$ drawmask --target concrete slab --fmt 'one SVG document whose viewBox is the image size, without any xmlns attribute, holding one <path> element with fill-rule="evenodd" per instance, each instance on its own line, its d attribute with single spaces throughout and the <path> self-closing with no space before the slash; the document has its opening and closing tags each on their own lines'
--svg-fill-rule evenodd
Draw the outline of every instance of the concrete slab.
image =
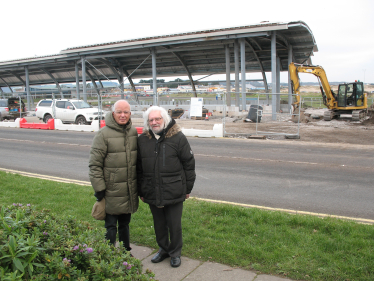
<svg viewBox="0 0 374 281">
<path fill-rule="evenodd" d="M 134 257 L 140 260 L 143 260 L 153 254 L 154 249 L 153 249 L 147 247 L 139 246 L 131 244 L 130 245 L 131 249 L 132 247 L 131 253 Z"/>
<path fill-rule="evenodd" d="M 246 281 L 250 281 L 256 279 L 256 274 L 252 272 L 245 270 L 240 269 L 232 268 L 228 266 L 216 263 L 205 262 L 194 271 L 187 276 L 184 280 L 205 281 L 225 281 L 229 280 L 242 281 L 240 280 Z"/>
<path fill-rule="evenodd" d="M 269 275 L 258 275 L 256 279 L 256 281 L 287 281 L 292 279 L 282 278 L 278 277 Z"/>
<path fill-rule="evenodd" d="M 177 268 L 171 267 L 170 262 L 170 257 L 161 262 L 156 264 L 151 262 L 152 255 L 142 261 L 144 273 L 146 269 L 148 269 L 155 273 L 155 279 L 161 281 L 180 281 L 187 276 L 198 267 L 201 263 L 198 261 L 190 259 L 186 257 L 181 257 L 181 266 Z"/>
</svg>

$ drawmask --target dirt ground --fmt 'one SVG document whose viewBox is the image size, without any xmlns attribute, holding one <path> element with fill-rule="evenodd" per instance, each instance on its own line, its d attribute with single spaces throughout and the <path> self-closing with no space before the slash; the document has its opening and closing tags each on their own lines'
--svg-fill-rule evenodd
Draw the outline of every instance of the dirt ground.
<svg viewBox="0 0 374 281">
<path fill-rule="evenodd" d="M 264 116 L 260 123 L 245 122 L 245 118 L 235 118 L 227 117 L 224 124 L 227 137 L 240 138 L 248 138 L 270 140 L 277 140 L 320 143 L 327 143 L 345 145 L 374 145 L 374 117 L 368 118 L 361 122 L 352 122 L 348 115 L 331 121 L 323 121 L 323 109 L 309 109 L 305 111 L 305 117 L 301 118 L 300 123 L 293 122 L 290 115 L 278 116 L 276 121 L 272 121 L 270 116 Z M 211 130 L 214 124 L 224 123 L 222 117 L 211 116 L 208 120 L 196 120 L 176 119 L 177 124 L 184 128 L 204 129 Z M 143 126 L 141 118 L 133 118 L 133 123 L 137 126 Z M 298 134 L 301 138 L 293 138 Z M 288 135 L 287 139 L 284 135 Z"/>
</svg>

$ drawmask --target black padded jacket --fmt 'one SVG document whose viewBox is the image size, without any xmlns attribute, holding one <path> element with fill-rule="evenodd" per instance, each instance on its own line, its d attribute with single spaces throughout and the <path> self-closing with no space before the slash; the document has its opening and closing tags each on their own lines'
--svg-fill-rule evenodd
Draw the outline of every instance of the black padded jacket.
<svg viewBox="0 0 374 281">
<path fill-rule="evenodd" d="M 138 186 L 138 195 L 144 198 L 144 202 L 160 207 L 184 201 L 187 194 L 191 193 L 196 178 L 195 169 L 195 161 L 193 153 L 186 137 L 181 131 L 180 127 L 173 119 L 157 140 L 151 130 L 144 132 L 138 138 L 138 155 L 137 164 Z"/>
</svg>

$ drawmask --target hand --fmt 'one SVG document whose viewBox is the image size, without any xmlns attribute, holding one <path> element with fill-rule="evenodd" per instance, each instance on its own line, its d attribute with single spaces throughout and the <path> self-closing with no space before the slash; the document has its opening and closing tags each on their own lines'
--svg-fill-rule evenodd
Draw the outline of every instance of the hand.
<svg viewBox="0 0 374 281">
<path fill-rule="evenodd" d="M 98 202 L 100 202 L 105 196 L 105 190 L 101 190 L 103 191 L 95 192 L 94 196 L 96 197 Z"/>
<path fill-rule="evenodd" d="M 189 199 L 190 195 L 191 194 L 186 194 L 186 199 Z"/>
</svg>

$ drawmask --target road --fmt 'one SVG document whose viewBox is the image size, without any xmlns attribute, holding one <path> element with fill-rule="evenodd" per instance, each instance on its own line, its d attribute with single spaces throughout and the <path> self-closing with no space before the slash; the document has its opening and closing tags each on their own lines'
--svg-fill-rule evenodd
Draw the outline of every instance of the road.
<svg viewBox="0 0 374 281">
<path fill-rule="evenodd" d="M 188 138 L 195 155 L 197 179 L 191 195 L 196 197 L 293 210 L 361 218 L 374 220 L 374 203 L 374 146 L 362 146 L 354 145 L 342 147 L 338 145 L 264 140 L 197 138 Z M 0 168 L 5 168 L 78 180 L 88 181 L 88 156 L 94 133 L 82 132 L 34 130 L 7 128 L 0 128 Z"/>
</svg>

